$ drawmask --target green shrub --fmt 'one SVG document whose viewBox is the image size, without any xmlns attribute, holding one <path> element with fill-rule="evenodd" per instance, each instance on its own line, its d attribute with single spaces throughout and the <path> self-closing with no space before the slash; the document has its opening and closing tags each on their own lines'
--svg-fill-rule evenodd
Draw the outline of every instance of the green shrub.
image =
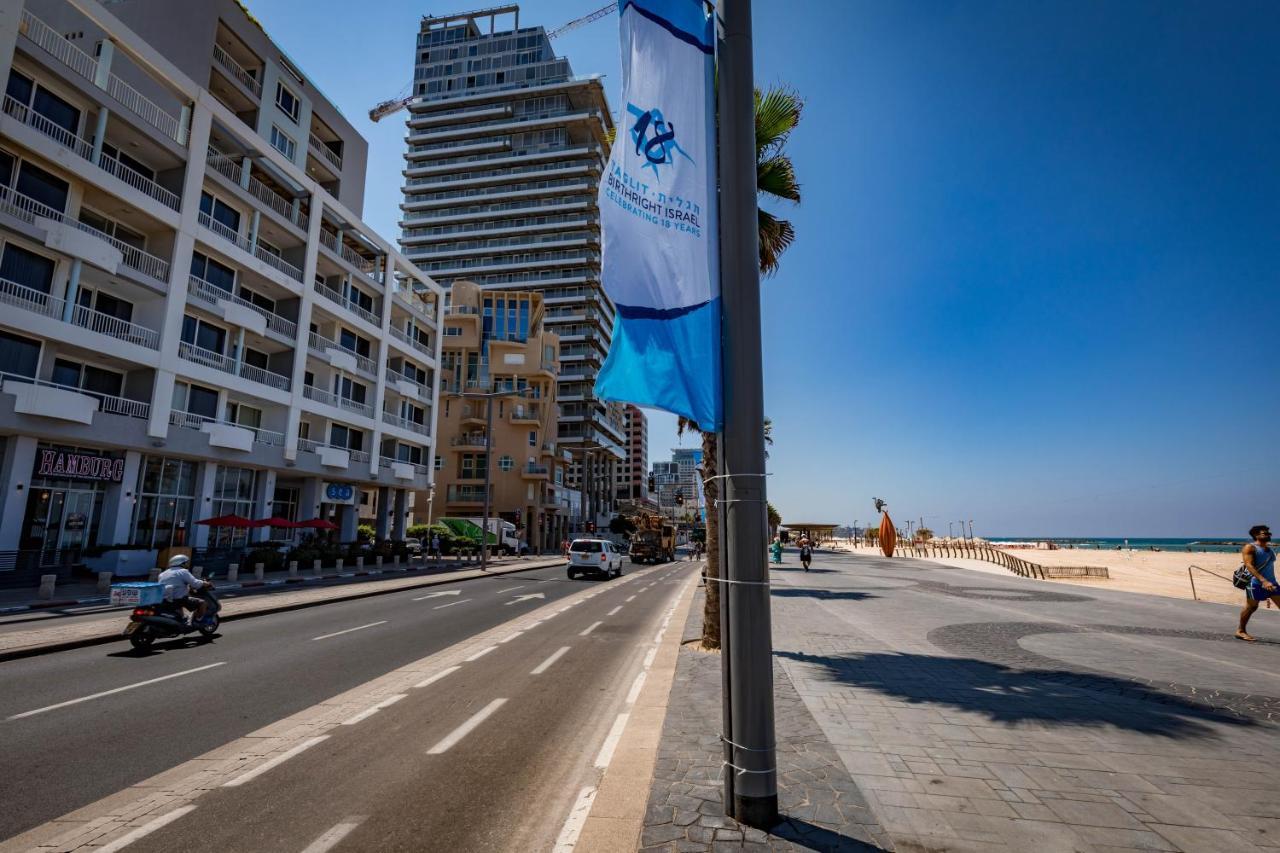
<svg viewBox="0 0 1280 853">
<path fill-rule="evenodd" d="M 376 531 L 372 525 L 364 524 L 360 524 L 357 528 L 357 539 L 371 541 L 375 539 Z"/>
</svg>

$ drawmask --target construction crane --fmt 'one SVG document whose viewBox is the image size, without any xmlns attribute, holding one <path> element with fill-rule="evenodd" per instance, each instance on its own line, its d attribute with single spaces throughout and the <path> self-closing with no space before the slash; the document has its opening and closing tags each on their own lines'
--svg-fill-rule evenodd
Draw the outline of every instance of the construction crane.
<svg viewBox="0 0 1280 853">
<path fill-rule="evenodd" d="M 552 39 L 598 20 L 617 10 L 619 4 L 615 1 L 552 30 L 547 33 L 547 38 Z M 407 107 L 417 96 L 410 94 L 380 102 L 370 109 L 368 114 L 371 121 L 376 122 Z M 411 88 L 406 85 L 402 93 Z"/>
</svg>

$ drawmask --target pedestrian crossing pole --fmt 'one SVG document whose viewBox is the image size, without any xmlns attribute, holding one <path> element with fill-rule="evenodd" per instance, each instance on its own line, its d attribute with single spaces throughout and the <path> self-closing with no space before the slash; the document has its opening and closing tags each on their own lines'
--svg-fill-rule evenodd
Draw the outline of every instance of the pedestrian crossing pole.
<svg viewBox="0 0 1280 853">
<path fill-rule="evenodd" d="M 721 626 L 725 754 L 725 813 L 748 825 L 766 829 L 778 821 L 769 586 L 765 555 L 767 532 L 758 237 L 751 0 L 720 0 L 722 35 L 718 48 L 720 266 L 722 307 L 722 374 L 724 426 L 718 442 L 722 498 L 719 505 L 722 555 Z"/>
</svg>

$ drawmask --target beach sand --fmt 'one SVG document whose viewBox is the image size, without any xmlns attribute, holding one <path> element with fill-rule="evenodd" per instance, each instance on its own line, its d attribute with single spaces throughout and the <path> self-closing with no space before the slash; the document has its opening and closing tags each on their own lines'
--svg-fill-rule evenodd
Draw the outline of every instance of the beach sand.
<svg viewBox="0 0 1280 853">
<path fill-rule="evenodd" d="M 1201 600 L 1238 605 L 1243 603 L 1244 593 L 1233 586 L 1228 578 L 1241 563 L 1239 553 L 1120 551 L 1072 549 L 1062 550 L 1024 549 L 1006 549 L 1009 554 L 1043 566 L 1102 566 L 1108 569 L 1111 579 L 1052 579 L 1056 583 L 1104 588 L 1176 598 L 1193 599 L 1192 588 L 1188 576 L 1188 566 L 1196 565 L 1208 571 L 1194 571 L 1196 596 Z M 985 561 L 959 558 L 929 557 L 932 561 L 964 568 L 1008 574 L 1005 568 Z M 880 553 L 878 548 L 842 548 L 868 554 Z"/>
</svg>

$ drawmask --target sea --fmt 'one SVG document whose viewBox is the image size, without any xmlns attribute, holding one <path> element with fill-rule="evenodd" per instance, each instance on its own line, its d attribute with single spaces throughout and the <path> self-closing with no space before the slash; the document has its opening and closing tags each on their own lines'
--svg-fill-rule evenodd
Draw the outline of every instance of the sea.
<svg viewBox="0 0 1280 853">
<path fill-rule="evenodd" d="M 1132 538 L 1102 537 L 1098 538 L 1080 537 L 1014 537 L 990 536 L 986 538 L 993 543 L 1026 544 L 1031 545 L 1048 541 L 1065 548 L 1114 550 L 1127 548 L 1135 550 L 1144 550 L 1234 553 L 1240 551 L 1247 539 L 1234 541 L 1219 537 L 1181 538 Z"/>
</svg>

